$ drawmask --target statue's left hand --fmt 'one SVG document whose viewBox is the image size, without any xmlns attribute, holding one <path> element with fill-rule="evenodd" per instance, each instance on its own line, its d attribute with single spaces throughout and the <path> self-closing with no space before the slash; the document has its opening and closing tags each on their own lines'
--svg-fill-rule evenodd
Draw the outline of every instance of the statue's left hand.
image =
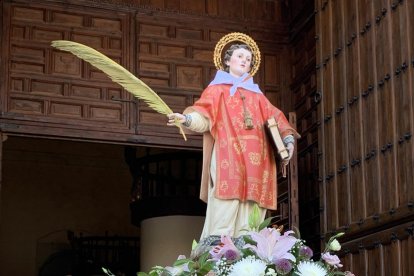
<svg viewBox="0 0 414 276">
<path fill-rule="evenodd" d="M 294 144 L 292 143 L 288 143 L 286 147 L 288 151 L 289 155 L 287 159 L 285 160 L 288 161 L 292 158 L 294 151 Z"/>
</svg>

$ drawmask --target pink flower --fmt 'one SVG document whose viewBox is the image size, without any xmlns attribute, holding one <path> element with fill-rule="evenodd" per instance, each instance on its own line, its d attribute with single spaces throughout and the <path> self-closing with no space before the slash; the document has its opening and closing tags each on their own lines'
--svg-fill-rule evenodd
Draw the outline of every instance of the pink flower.
<svg viewBox="0 0 414 276">
<path fill-rule="evenodd" d="M 212 259 L 216 261 L 220 260 L 223 256 L 229 260 L 233 261 L 239 258 L 240 257 L 240 253 L 239 251 L 232 241 L 230 236 L 225 235 L 221 235 L 221 243 L 218 245 L 213 247 L 209 252 L 212 257 Z"/>
<path fill-rule="evenodd" d="M 348 271 L 345 271 L 344 274 L 346 276 L 355 276 L 352 272 Z"/>
<path fill-rule="evenodd" d="M 332 255 L 328 252 L 323 254 L 322 255 L 322 259 L 328 264 L 336 268 L 344 266 L 340 263 L 340 260 L 337 255 Z"/>
<path fill-rule="evenodd" d="M 279 259 L 287 259 L 295 262 L 296 260 L 293 254 L 288 253 L 298 240 L 294 237 L 289 235 L 294 231 L 288 231 L 281 235 L 280 232 L 273 228 L 265 228 L 258 232 L 250 232 L 249 234 L 251 237 L 257 244 L 256 246 L 252 245 L 246 245 L 245 248 L 251 248 L 257 255 L 261 259 L 270 263 L 274 262 Z"/>
<path fill-rule="evenodd" d="M 292 264 L 289 260 L 285 259 L 279 259 L 275 261 L 275 265 L 276 271 L 278 274 L 284 275 L 288 273 L 293 269 Z"/>
<path fill-rule="evenodd" d="M 307 246 L 301 246 L 299 250 L 299 256 L 307 260 L 310 260 L 312 257 L 313 256 L 313 252 L 311 248 Z"/>
</svg>

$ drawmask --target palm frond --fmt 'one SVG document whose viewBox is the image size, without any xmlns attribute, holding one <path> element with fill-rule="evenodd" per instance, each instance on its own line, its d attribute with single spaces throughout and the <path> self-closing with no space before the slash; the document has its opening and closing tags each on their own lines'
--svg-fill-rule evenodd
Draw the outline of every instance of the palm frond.
<svg viewBox="0 0 414 276">
<path fill-rule="evenodd" d="M 64 40 L 54 40 L 50 45 L 60 50 L 69 52 L 73 54 L 104 72 L 111 80 L 119 84 L 126 90 L 131 93 L 136 97 L 147 103 L 149 107 L 162 114 L 166 115 L 173 112 L 163 100 L 146 84 L 126 69 L 108 57 L 96 50 L 88 46 L 76 42 Z M 187 140 L 183 130 L 180 124 L 176 122 L 176 126 L 180 128 L 180 132 L 183 136 L 185 140 Z"/>
</svg>

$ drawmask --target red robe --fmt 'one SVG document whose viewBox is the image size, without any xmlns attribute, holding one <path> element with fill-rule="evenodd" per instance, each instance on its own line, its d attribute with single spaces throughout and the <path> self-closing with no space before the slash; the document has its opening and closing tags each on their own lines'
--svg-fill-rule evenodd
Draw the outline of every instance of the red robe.
<svg viewBox="0 0 414 276">
<path fill-rule="evenodd" d="M 203 158 L 203 174 L 200 195 L 201 199 L 207 202 L 210 163 L 213 143 L 215 144 L 216 164 L 216 197 L 222 199 L 238 199 L 243 202 L 249 200 L 257 202 L 260 207 L 270 209 L 276 209 L 277 197 L 277 181 L 276 164 L 272 147 L 268 142 L 264 127 L 264 123 L 269 117 L 274 116 L 278 122 L 281 136 L 284 137 L 290 134 L 296 135 L 296 131 L 291 127 L 283 113 L 271 104 L 267 98 L 261 93 L 257 93 L 241 88 L 231 97 L 229 92 L 231 85 L 225 84 L 218 84 L 207 87 L 202 94 L 200 99 L 184 112 L 196 111 L 206 117 L 210 123 L 210 133 L 204 133 Z M 245 104 L 246 108 L 253 118 L 253 129 L 248 130 L 244 128 L 243 104 L 240 92 L 245 96 Z"/>
</svg>

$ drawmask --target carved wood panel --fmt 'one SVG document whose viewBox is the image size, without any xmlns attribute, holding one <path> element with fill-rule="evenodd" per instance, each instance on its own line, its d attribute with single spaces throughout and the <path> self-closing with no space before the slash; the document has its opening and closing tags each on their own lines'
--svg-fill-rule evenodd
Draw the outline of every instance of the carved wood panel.
<svg viewBox="0 0 414 276">
<path fill-rule="evenodd" d="M 243 1 L 240 12 L 235 13 L 232 7 L 217 0 L 203 1 L 149 1 L 101 1 L 81 0 L 63 4 L 52 1 L 30 1 L 18 0 L 4 3 L 4 13 L 7 26 L 3 35 L 5 46 L 1 56 L 10 62 L 2 67 L 6 81 L 2 87 L 3 128 L 15 132 L 57 136 L 65 138 L 106 140 L 127 143 L 139 143 L 200 148 L 201 136 L 184 142 L 176 129 L 165 127 L 165 117 L 156 113 L 108 79 L 103 73 L 69 53 L 56 50 L 49 46 L 52 40 L 61 39 L 73 40 L 90 46 L 107 55 L 137 75 L 154 89 L 176 111 L 180 111 L 197 100 L 201 92 L 214 76 L 215 70 L 212 60 L 214 45 L 225 34 L 232 31 L 242 31 L 253 35 L 262 50 L 262 68 L 256 79 L 272 101 L 287 112 L 291 106 L 282 95 L 286 90 L 290 74 L 280 69 L 289 64 L 287 26 L 280 21 L 280 11 L 285 5 L 281 3 L 257 1 Z M 240 19 L 246 20 L 240 25 Z"/>
<path fill-rule="evenodd" d="M 9 16 L 9 33 L 7 39 L 9 46 L 9 58 L 7 99 L 4 103 L 2 109 L 5 118 L 12 118 L 16 116 L 30 120 L 29 116 L 36 120 L 79 128 L 98 129 L 111 127 L 112 131 L 130 132 L 129 121 L 127 115 L 129 111 L 129 104 L 113 101 L 112 97 L 118 98 L 125 97 L 126 93 L 113 83 L 98 70 L 83 62 L 71 54 L 52 49 L 49 45 L 52 40 L 61 39 L 73 40 L 90 46 L 108 55 L 116 61 L 128 67 L 127 58 L 123 53 L 127 52 L 128 46 L 125 34 L 128 30 L 128 15 L 119 13 L 115 15 L 109 12 L 99 12 L 95 10 L 89 10 L 65 9 L 61 7 L 30 4 L 6 4 L 6 9 Z"/>
<path fill-rule="evenodd" d="M 233 20 L 239 20 L 243 19 L 247 20 L 251 19 L 258 20 L 263 20 L 275 22 L 281 21 L 282 10 L 281 6 L 275 1 L 260 1 L 238 0 L 230 0 L 226 1 L 214 0 L 177 0 L 173 1 L 169 0 L 157 0 L 121 1 L 121 0 L 117 2 L 123 2 L 140 5 L 168 11 L 178 11 L 184 13 L 205 14 L 222 18 L 227 18 Z"/>
</svg>

